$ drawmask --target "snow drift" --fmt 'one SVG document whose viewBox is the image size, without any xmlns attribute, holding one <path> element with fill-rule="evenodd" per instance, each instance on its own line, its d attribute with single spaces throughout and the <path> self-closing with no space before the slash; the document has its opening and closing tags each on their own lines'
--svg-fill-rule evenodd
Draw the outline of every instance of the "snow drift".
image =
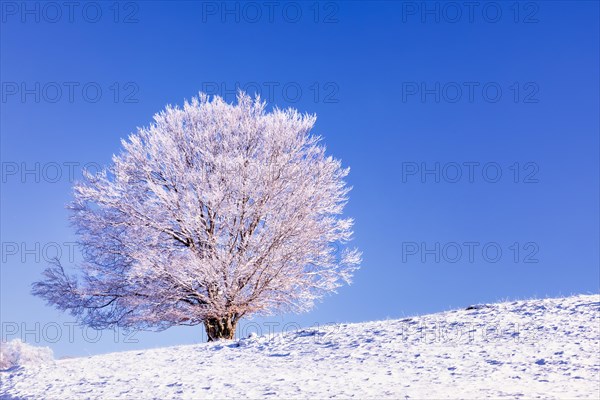
<svg viewBox="0 0 600 400">
<path fill-rule="evenodd" d="M 403 398 L 600 398 L 600 295 L 581 295 L 565 298 L 507 302 L 403 319 L 334 326 L 269 336 L 254 336 L 240 340 L 109 354 L 76 359 L 57 360 L 55 365 L 24 366 L 1 373 L 1 398 L 79 399 L 84 398 L 261 398 L 271 396 L 279 398 Z"/>
</svg>

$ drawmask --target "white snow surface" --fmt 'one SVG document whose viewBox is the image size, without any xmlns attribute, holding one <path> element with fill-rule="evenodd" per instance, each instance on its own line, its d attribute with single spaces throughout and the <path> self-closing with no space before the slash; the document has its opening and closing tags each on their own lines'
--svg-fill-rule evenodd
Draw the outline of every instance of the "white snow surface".
<svg viewBox="0 0 600 400">
<path fill-rule="evenodd" d="M 106 399 L 237 398 L 392 398 L 396 399 L 453 398 L 577 398 L 600 399 L 600 295 L 580 295 L 564 298 L 517 301 L 486 305 L 410 318 L 362 323 L 337 325 L 267 336 L 255 336 L 240 340 L 107 354 L 82 358 L 59 360 L 53 365 L 16 367 L 0 373 L 1 382 L 0 397 L 4 399 L 75 399 L 98 398 Z"/>
</svg>

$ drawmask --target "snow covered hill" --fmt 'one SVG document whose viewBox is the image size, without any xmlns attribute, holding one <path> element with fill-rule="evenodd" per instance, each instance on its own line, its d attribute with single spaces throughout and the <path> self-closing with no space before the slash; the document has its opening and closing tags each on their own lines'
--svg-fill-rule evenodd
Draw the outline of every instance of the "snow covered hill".
<svg viewBox="0 0 600 400">
<path fill-rule="evenodd" d="M 350 398 L 383 398 L 406 399 L 441 398 L 600 398 L 600 295 L 583 295 L 565 298 L 508 302 L 403 319 L 334 326 L 265 337 L 251 337 L 242 340 L 109 354 L 84 358 L 60 360 L 53 365 L 34 367 L 19 367 L 0 373 L 1 382 L 0 397 L 4 399 L 26 398 L 63 399 L 103 398 L 107 399 L 188 398 Z"/>
</svg>

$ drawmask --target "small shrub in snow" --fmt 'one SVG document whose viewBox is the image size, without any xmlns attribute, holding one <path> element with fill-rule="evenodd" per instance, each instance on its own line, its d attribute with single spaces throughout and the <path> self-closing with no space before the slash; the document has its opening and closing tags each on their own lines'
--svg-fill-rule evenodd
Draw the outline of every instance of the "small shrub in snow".
<svg viewBox="0 0 600 400">
<path fill-rule="evenodd" d="M 6 370 L 15 366 L 35 366 L 53 363 L 53 351 L 48 347 L 36 347 L 23 342 L 19 339 L 16 339 L 9 342 L 0 342 L 0 370 Z"/>
</svg>

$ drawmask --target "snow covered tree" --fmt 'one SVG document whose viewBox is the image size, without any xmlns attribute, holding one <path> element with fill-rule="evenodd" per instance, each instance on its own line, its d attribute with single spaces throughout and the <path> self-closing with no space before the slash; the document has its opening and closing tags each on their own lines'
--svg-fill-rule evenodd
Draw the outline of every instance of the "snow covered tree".
<svg viewBox="0 0 600 400">
<path fill-rule="evenodd" d="M 86 173 L 84 180 L 74 185 L 74 200 L 69 206 L 80 241 L 83 257 L 76 275 L 68 275 L 58 260 L 45 271 L 45 280 L 33 284 L 33 293 L 62 310 L 68 310 L 83 323 L 97 329 L 120 327 L 135 329 L 164 329 L 171 326 L 204 324 L 209 340 L 232 338 L 239 318 L 255 314 L 267 315 L 282 312 L 303 312 L 309 310 L 316 301 L 349 280 L 360 262 L 360 252 L 345 245 L 351 239 L 353 220 L 341 216 L 350 189 L 344 180 L 350 170 L 342 167 L 340 161 L 326 155 L 320 137 L 310 133 L 317 117 L 299 113 L 293 109 L 266 111 L 264 102 L 240 92 L 236 104 L 229 104 L 219 97 L 210 98 L 203 94 L 180 107 L 168 106 L 154 117 L 154 122 L 123 141 L 121 154 L 113 156 L 112 164 L 97 174 Z"/>
</svg>

